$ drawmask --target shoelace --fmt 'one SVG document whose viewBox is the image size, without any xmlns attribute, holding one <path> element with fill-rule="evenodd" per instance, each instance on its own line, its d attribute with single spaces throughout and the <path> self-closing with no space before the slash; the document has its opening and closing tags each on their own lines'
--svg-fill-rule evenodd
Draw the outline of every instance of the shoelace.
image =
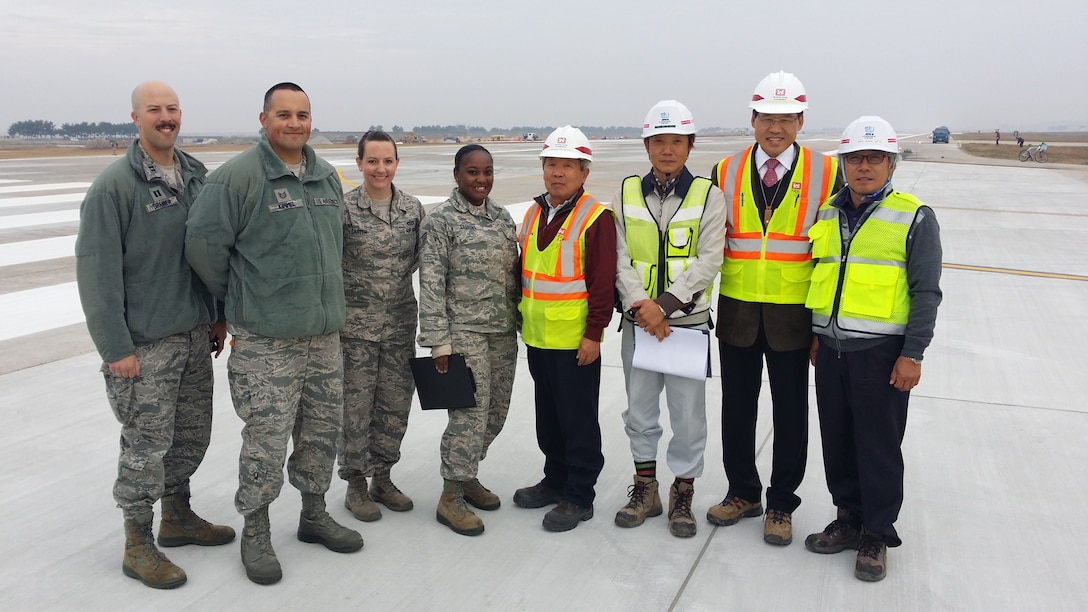
<svg viewBox="0 0 1088 612">
<path fill-rule="evenodd" d="M 644 483 L 637 483 L 629 486 L 628 493 L 630 500 L 627 507 L 635 507 L 641 505 L 645 498 L 647 491 L 647 485 Z"/>
<path fill-rule="evenodd" d="M 833 521 L 825 528 L 824 532 L 831 539 L 837 538 L 848 531 L 850 528 L 849 524 L 842 520 L 837 519 Z"/>
<path fill-rule="evenodd" d="M 787 513 L 783 511 L 771 509 L 772 510 L 768 510 L 768 518 L 771 522 L 778 523 L 785 523 L 787 518 Z"/>
<path fill-rule="evenodd" d="M 867 535 L 863 537 L 858 549 L 858 556 L 862 556 L 875 559 L 879 559 L 879 554 L 881 550 L 883 542 L 879 538 Z"/>
<path fill-rule="evenodd" d="M 384 479 L 379 481 L 380 488 L 387 494 L 403 494 L 395 484 L 394 485 L 390 479 Z"/>
<path fill-rule="evenodd" d="M 691 506 L 693 495 L 693 488 L 686 491 L 677 491 L 676 504 L 673 512 L 670 516 L 678 514 L 684 516 L 691 516 Z"/>
</svg>

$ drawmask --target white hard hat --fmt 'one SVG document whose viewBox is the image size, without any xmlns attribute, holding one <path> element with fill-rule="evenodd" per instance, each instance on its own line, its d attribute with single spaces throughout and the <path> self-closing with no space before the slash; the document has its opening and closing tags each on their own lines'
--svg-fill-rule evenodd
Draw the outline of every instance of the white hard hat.
<svg viewBox="0 0 1088 612">
<path fill-rule="evenodd" d="M 754 92 L 749 107 L 760 113 L 776 114 L 800 113 L 808 109 L 806 92 L 802 82 L 791 73 L 780 71 L 769 74 L 760 81 Z"/>
<path fill-rule="evenodd" d="M 588 138 L 577 128 L 567 125 L 556 129 L 548 136 L 539 157 L 544 158 L 550 157 L 558 158 L 584 159 L 592 162 L 592 153 Z"/>
<path fill-rule="evenodd" d="M 897 141 L 896 132 L 888 122 L 879 116 L 862 116 L 847 126 L 842 135 L 838 151 L 840 155 L 863 150 L 871 150 L 882 151 L 895 154 L 899 152 Z"/>
<path fill-rule="evenodd" d="M 675 100 L 662 100 L 653 106 L 647 114 L 643 125 L 642 134 L 643 140 L 656 134 L 672 134 L 689 135 L 697 133 L 691 112 L 685 105 Z"/>
</svg>

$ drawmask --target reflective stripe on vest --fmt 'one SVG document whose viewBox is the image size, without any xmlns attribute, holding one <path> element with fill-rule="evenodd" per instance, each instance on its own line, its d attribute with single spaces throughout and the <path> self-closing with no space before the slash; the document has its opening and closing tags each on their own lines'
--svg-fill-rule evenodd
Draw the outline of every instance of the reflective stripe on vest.
<svg viewBox="0 0 1088 612">
<path fill-rule="evenodd" d="M 781 181 L 788 181 L 786 193 L 764 229 L 752 184 L 754 147 L 750 147 L 740 154 L 725 158 L 719 163 L 717 179 L 725 197 L 727 213 L 726 241 L 719 288 L 721 294 L 741 301 L 792 304 L 805 303 L 812 262 L 807 232 L 813 223 L 820 204 L 831 196 L 837 165 L 836 159 L 800 147 L 792 172 Z"/>
<path fill-rule="evenodd" d="M 827 203 L 820 208 L 818 218 L 809 233 L 816 262 L 806 306 L 813 309 L 813 329 L 824 329 L 830 326 L 833 318 L 847 338 L 866 338 L 882 335 L 901 335 L 905 333 L 910 307 L 906 269 L 906 244 L 910 228 L 922 203 L 913 196 L 893 191 L 871 211 L 850 239 L 845 257 L 842 252 L 843 242 L 839 210 Z"/>
<path fill-rule="evenodd" d="M 542 208 L 539 204 L 529 208 L 523 221 L 520 240 L 522 252 L 522 299 L 519 306 L 523 318 L 522 338 L 526 345 L 546 349 L 577 349 L 585 329 L 588 312 L 588 292 L 584 272 L 585 231 L 607 208 L 588 195 L 584 194 L 574 205 L 554 239 L 542 250 L 538 248 L 537 238 Z"/>
<path fill-rule="evenodd" d="M 651 298 L 655 298 L 665 291 L 696 259 L 701 219 L 712 183 L 707 178 L 695 177 L 678 209 L 669 221 L 663 237 L 657 221 L 649 211 L 642 189 L 642 179 L 636 175 L 623 180 L 622 189 L 622 202 L 626 242 L 633 266 L 642 279 L 644 289 Z M 693 311 L 705 310 L 704 305 L 709 308 L 709 297 L 711 286 L 700 297 Z M 668 273 L 660 276 L 659 271 L 663 266 Z M 679 316 L 688 315 L 680 310 Z"/>
</svg>

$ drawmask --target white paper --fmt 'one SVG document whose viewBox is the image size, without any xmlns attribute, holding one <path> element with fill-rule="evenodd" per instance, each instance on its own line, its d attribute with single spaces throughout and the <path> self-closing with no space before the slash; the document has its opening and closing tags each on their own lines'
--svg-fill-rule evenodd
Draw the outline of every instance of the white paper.
<svg viewBox="0 0 1088 612">
<path fill-rule="evenodd" d="M 634 329 L 634 348 L 632 365 L 637 368 L 699 380 L 705 380 L 707 376 L 709 353 L 709 332 L 705 330 L 676 327 L 671 327 L 671 333 L 661 341 L 635 324 Z"/>
</svg>

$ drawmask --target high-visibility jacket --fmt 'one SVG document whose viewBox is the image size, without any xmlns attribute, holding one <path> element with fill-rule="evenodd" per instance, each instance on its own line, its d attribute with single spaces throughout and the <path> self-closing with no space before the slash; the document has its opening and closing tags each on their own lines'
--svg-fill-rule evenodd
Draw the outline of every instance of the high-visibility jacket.
<svg viewBox="0 0 1088 612">
<path fill-rule="evenodd" d="M 522 226 L 520 239 L 522 254 L 522 299 L 518 307 L 522 315 L 522 338 L 526 345 L 546 349 L 577 349 L 586 327 L 589 295 L 585 277 L 585 242 L 587 229 L 607 208 L 586 193 L 574 205 L 554 239 L 542 250 L 538 248 L 539 217 L 542 213 L 542 206 L 532 206 L 526 213 Z"/>
<path fill-rule="evenodd" d="M 708 178 L 695 177 L 679 207 L 669 222 L 663 236 L 657 221 L 649 211 L 643 192 L 641 176 L 630 176 L 622 184 L 622 203 L 626 242 L 633 266 L 642 279 L 644 289 L 651 298 L 655 298 L 665 291 L 696 259 L 701 219 L 712 183 Z M 698 299 L 692 312 L 706 310 L 709 306 L 710 286 Z"/>
<path fill-rule="evenodd" d="M 755 147 L 750 147 L 742 153 L 725 158 L 718 165 L 718 184 L 725 196 L 727 213 L 726 242 L 719 289 L 721 295 L 744 301 L 784 304 L 803 304 L 806 297 L 813 265 L 807 233 L 813 223 L 820 204 L 831 196 L 838 165 L 837 160 L 800 146 L 792 174 L 783 177 L 787 191 L 765 229 L 760 217 L 753 185 Z"/>
<path fill-rule="evenodd" d="M 817 221 L 809 231 L 815 265 L 806 304 L 813 312 L 813 328 L 818 329 L 829 327 L 834 319 L 837 327 L 849 337 L 866 338 L 883 335 L 901 335 L 905 333 L 911 306 L 907 282 L 907 237 L 918 210 L 923 204 L 912 195 L 893 191 L 872 210 L 847 240 L 843 239 L 839 209 L 827 203 L 820 208 Z"/>
</svg>

